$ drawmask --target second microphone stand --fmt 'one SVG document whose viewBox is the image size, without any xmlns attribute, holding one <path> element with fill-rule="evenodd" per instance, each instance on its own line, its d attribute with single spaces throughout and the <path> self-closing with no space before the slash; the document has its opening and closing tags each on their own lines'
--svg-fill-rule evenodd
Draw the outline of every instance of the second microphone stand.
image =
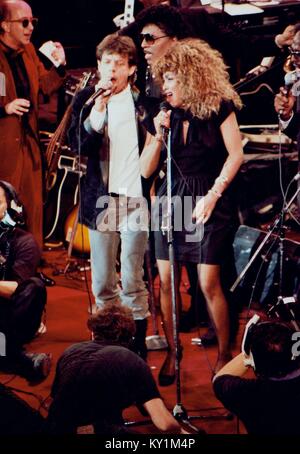
<svg viewBox="0 0 300 454">
<path fill-rule="evenodd" d="M 176 403 L 173 409 L 173 416 L 187 428 L 197 433 L 202 433 L 203 430 L 191 424 L 190 420 L 195 419 L 199 419 L 204 420 L 213 419 L 217 420 L 222 419 L 231 419 L 231 414 L 221 415 L 196 415 L 188 416 L 187 412 L 182 403 L 181 388 L 181 383 L 180 364 L 181 354 L 179 342 L 178 325 L 178 307 L 176 287 L 175 268 L 174 242 L 173 231 L 172 200 L 172 168 L 171 139 L 171 129 L 165 129 L 165 136 L 167 136 L 167 141 L 166 145 L 167 157 L 167 211 L 165 216 L 166 222 L 164 222 L 161 228 L 163 233 L 167 234 L 168 249 L 170 266 L 171 284 L 171 297 L 172 311 L 173 333 L 176 356 L 175 357 L 175 372 L 176 394 Z"/>
<path fill-rule="evenodd" d="M 281 304 L 292 302 L 290 298 L 284 298 L 282 294 L 283 292 L 283 275 L 284 253 L 285 228 L 284 224 L 285 220 L 285 216 L 289 209 L 292 204 L 297 197 L 300 192 L 300 185 L 298 185 L 297 189 L 293 195 L 287 203 L 284 203 L 283 207 L 281 211 L 275 220 L 268 233 L 264 239 L 256 250 L 247 264 L 235 281 L 230 290 L 233 292 L 237 287 L 246 274 L 249 269 L 250 268 L 260 252 L 261 252 L 264 246 L 275 232 L 278 232 L 277 236 L 279 237 L 279 292 L 278 296 L 277 301 L 269 310 L 267 315 L 269 315 L 274 311 L 276 315 L 278 309 Z M 293 318 L 292 323 L 298 331 L 299 329 L 298 323 L 296 321 L 293 313 L 291 313 Z"/>
</svg>

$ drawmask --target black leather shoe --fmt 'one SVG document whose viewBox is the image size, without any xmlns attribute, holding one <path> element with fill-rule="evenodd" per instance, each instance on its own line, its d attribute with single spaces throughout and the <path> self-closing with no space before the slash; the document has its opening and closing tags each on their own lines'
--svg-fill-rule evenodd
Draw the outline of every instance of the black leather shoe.
<svg viewBox="0 0 300 454">
<path fill-rule="evenodd" d="M 201 345 L 206 346 L 210 346 L 215 345 L 218 343 L 216 334 L 214 329 L 212 325 L 210 325 L 206 333 L 202 336 L 201 337 Z"/>
<path fill-rule="evenodd" d="M 173 349 L 173 351 L 169 350 L 162 366 L 159 373 L 158 377 L 158 381 L 160 386 L 168 386 L 174 383 L 175 379 L 175 363 L 176 353 Z M 180 362 L 182 359 L 182 354 L 183 348 L 180 344 L 178 354 Z"/>
<path fill-rule="evenodd" d="M 172 357 L 172 353 L 170 352 L 169 352 L 162 366 L 158 376 L 158 381 L 160 386 L 169 386 L 174 383 L 175 379 L 175 365 L 174 364 L 174 369 L 170 362 L 174 361 L 175 363 L 175 358 Z M 170 373 L 171 366 L 174 371 L 174 372 Z"/>
<path fill-rule="evenodd" d="M 38 276 L 44 284 L 46 286 L 54 286 L 56 284 L 55 280 L 54 280 L 42 272 L 38 272 L 37 274 L 37 278 Z"/>
</svg>

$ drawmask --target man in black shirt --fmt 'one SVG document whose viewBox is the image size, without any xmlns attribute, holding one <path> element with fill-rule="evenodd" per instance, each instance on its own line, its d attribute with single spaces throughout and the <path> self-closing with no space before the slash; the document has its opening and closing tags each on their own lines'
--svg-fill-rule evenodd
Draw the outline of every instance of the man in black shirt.
<svg viewBox="0 0 300 454">
<path fill-rule="evenodd" d="M 126 428 L 123 423 L 122 413 L 124 409 L 134 404 L 144 407 L 149 414 L 155 426 L 160 430 L 167 433 L 186 433 L 165 407 L 151 373 L 149 366 L 136 354 L 127 348 L 131 341 L 135 330 L 135 326 L 131 311 L 128 307 L 113 303 L 108 303 L 88 320 L 88 327 L 92 332 L 93 340 L 72 345 L 62 355 L 57 364 L 56 374 L 51 393 L 53 401 L 49 411 L 48 421 L 49 431 L 56 434 L 66 434 L 75 433 L 78 426 L 93 424 L 96 433 L 109 435 L 127 433 Z"/>
<path fill-rule="evenodd" d="M 254 326 L 247 336 L 247 351 L 238 355 L 221 369 L 214 377 L 213 386 L 216 396 L 228 410 L 232 412 L 242 420 L 249 434 L 300 435 L 299 419 L 300 391 L 300 370 L 298 345 L 299 333 L 295 333 L 288 325 L 278 322 L 262 322 Z M 241 378 L 247 371 L 249 365 L 253 367 L 257 378 Z"/>
<path fill-rule="evenodd" d="M 46 303 L 46 291 L 43 282 L 35 276 L 40 257 L 40 250 L 32 234 L 16 227 L 17 222 L 21 215 L 22 208 L 18 200 L 14 188 L 8 183 L 0 180 L 0 331 L 5 337 L 5 355 L 0 357 L 0 369 L 8 369 L 25 377 L 31 382 L 42 381 L 50 372 L 50 356 L 44 353 L 36 354 L 25 354 L 22 349 L 24 344 L 32 340 L 39 328 L 43 311 Z"/>
</svg>

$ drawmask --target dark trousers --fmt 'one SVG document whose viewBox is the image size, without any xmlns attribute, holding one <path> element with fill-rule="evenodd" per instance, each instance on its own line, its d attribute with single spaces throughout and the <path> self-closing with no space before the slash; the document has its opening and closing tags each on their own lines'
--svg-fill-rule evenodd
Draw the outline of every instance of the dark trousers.
<svg viewBox="0 0 300 454">
<path fill-rule="evenodd" d="M 42 281 L 38 278 L 34 277 L 20 283 L 10 299 L 0 298 L 0 331 L 5 335 L 6 343 L 6 357 L 1 357 L 1 363 L 18 360 L 23 355 L 22 350 L 23 345 L 33 339 L 39 327 L 46 302 L 46 290 Z"/>
</svg>

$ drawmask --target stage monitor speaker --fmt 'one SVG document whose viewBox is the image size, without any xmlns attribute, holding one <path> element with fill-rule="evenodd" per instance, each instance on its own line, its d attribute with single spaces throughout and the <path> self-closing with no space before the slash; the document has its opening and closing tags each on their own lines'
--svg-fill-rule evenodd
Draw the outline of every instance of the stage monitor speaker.
<svg viewBox="0 0 300 454">
<path fill-rule="evenodd" d="M 239 287 L 240 297 L 244 299 L 244 304 L 248 305 L 252 294 L 252 302 L 260 303 L 262 308 L 266 308 L 269 305 L 273 305 L 279 294 L 279 239 L 277 235 L 272 235 L 259 254 L 247 272 Z M 283 243 L 284 257 L 282 284 L 282 296 L 295 296 L 300 303 L 299 289 L 300 281 L 300 244 L 291 240 L 285 239 Z M 234 242 L 234 250 L 237 273 L 240 274 L 248 263 L 250 259 L 266 236 L 267 232 L 243 225 L 239 227 Z"/>
</svg>

